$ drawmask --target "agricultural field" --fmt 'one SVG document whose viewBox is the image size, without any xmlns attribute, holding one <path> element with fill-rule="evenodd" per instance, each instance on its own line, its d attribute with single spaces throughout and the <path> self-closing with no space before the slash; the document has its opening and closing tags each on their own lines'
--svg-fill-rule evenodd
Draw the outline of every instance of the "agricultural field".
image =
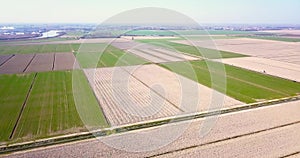
<svg viewBox="0 0 300 158">
<path fill-rule="evenodd" d="M 0 88 L 0 118 L 1 122 L 0 127 L 0 144 L 4 141 L 8 141 L 11 134 L 17 121 L 27 94 L 29 91 L 32 82 L 34 77 L 34 74 L 19 75 L 15 74 L 13 75 L 0 75 L 0 83 L 1 81 Z"/>
<path fill-rule="evenodd" d="M 275 36 L 238 36 L 236 37 L 244 38 L 242 37 L 247 38 L 259 39 L 270 40 L 278 41 L 289 42 L 300 42 L 300 38 L 291 38 L 287 37 Z"/>
<path fill-rule="evenodd" d="M 65 52 L 70 52 L 78 50 L 80 44 L 25 44 L 23 45 L 0 45 L 0 55 L 3 54 L 24 54 L 41 53 L 46 53 Z"/>
<path fill-rule="evenodd" d="M 106 67 L 121 66 L 136 65 L 140 65 L 149 63 L 148 61 L 130 53 L 126 53 L 126 52 L 113 46 L 109 45 L 102 51 L 104 52 L 83 52 L 85 51 L 76 54 L 76 58 L 80 64 L 82 68 L 87 68 Z M 102 43 L 103 47 L 107 45 Z"/>
<path fill-rule="evenodd" d="M 32 40 L 28 39 L 24 40 L 12 41 L 0 41 L 0 46 L 9 45 L 19 45 L 32 44 L 36 44 L 48 42 L 60 42 L 65 41 L 65 42 L 70 40 L 74 40 L 76 38 L 68 38 L 56 37 L 56 38 L 40 39 L 36 39 Z"/>
<path fill-rule="evenodd" d="M 70 70 L 79 68 L 79 66 L 77 62 L 73 53 L 43 53 L 39 54 L 26 54 L 4 55 L 0 55 L 0 74 L 26 73 L 31 72 L 53 71 L 58 70 Z"/>
<path fill-rule="evenodd" d="M 153 87 L 152 90 L 164 97 L 174 105 L 182 110 L 187 113 L 193 113 L 202 111 L 206 111 L 210 110 L 214 108 L 221 108 L 217 106 L 220 105 L 227 107 L 238 105 L 242 105 L 243 103 L 239 101 L 227 96 L 212 89 L 202 85 L 195 81 L 197 76 L 192 74 L 192 66 L 190 70 L 184 72 L 189 74 L 191 78 L 187 78 L 177 74 L 172 71 L 172 67 L 168 67 L 171 71 L 154 64 L 148 64 L 150 65 L 137 66 L 123 67 L 126 71 L 149 87 Z M 156 90 L 154 85 L 159 86 L 163 88 L 163 91 L 158 88 Z M 219 99 L 218 101 L 212 102 L 213 96 Z M 195 80 L 190 79 L 192 78 Z"/>
<path fill-rule="evenodd" d="M 93 69 L 86 69 L 85 73 L 89 80 L 89 82 L 95 84 L 90 86 L 92 86 L 103 110 L 111 126 L 115 126 L 134 123 L 143 121 L 147 121 L 151 120 L 165 117 L 169 116 L 173 116 L 177 114 L 181 114 L 183 111 L 177 107 L 176 107 L 167 100 L 154 92 L 141 82 L 132 76 L 126 71 L 121 67 L 116 67 L 112 68 L 99 68 L 94 71 Z"/>
<path fill-rule="evenodd" d="M 210 87 L 212 87 L 221 92 L 226 94 L 231 97 L 246 103 L 251 103 L 264 100 L 279 98 L 298 95 L 300 92 L 300 83 L 294 82 L 293 81 L 271 76 L 264 74 L 240 68 L 228 65 L 225 64 L 227 88 L 225 89 L 219 85 L 225 81 L 218 81 L 212 85 L 211 75 L 218 79 L 223 77 L 222 74 L 222 69 L 215 69 L 218 67 L 222 67 L 222 63 L 215 62 L 211 61 L 204 60 L 202 61 L 178 62 L 170 63 L 164 63 L 159 65 L 167 68 L 172 66 L 172 71 L 197 81 L 201 84 Z M 197 76 L 197 79 L 193 78 L 189 73 L 189 64 L 191 64 Z M 211 65 L 209 70 L 208 64 Z"/>
<path fill-rule="evenodd" d="M 108 126 L 97 101 L 82 71 L 78 70 L 72 71 L 65 71 L 45 72 L 33 74 L 21 75 L 1 75 L 1 82 L 6 84 L 1 84 L 3 92 L 1 94 L 1 102 L 5 102 L 5 104 L 1 104 L 1 108 L 5 108 L 5 110 L 1 110 L 1 120 L 5 120 L 8 118 L 12 121 L 4 121 L 8 124 L 2 124 L 0 129 L 6 128 L 8 132 L 2 133 L 1 131 L 1 141 L 9 140 L 13 141 L 18 140 L 29 140 L 75 132 L 86 131 L 86 127 L 102 128 Z M 89 123 L 84 125 L 76 109 L 80 109 L 83 111 L 89 111 L 90 115 L 93 116 L 93 122 L 87 122 Z M 80 104 L 75 106 L 74 95 L 80 95 Z M 76 78 L 76 84 L 79 84 L 80 88 L 73 89 L 72 77 Z M 22 112 L 18 121 L 17 121 L 22 105 L 24 108 Z M 33 84 L 31 90 L 28 89 L 33 81 Z M 11 129 L 16 126 L 15 130 Z M 11 135 L 11 139 L 7 138 Z M 28 97 L 25 101 L 25 99 L 28 94 Z M 15 98 L 12 100 L 11 96 Z"/>
<path fill-rule="evenodd" d="M 196 46 L 203 47 L 208 49 L 212 49 L 217 48 L 222 52 L 223 51 L 236 52 L 246 55 L 250 56 L 254 56 L 264 58 L 280 61 L 289 63 L 300 64 L 300 57 L 299 53 L 300 49 L 300 43 L 296 42 L 287 42 L 267 40 L 258 39 L 244 38 L 236 38 L 232 39 L 222 39 L 214 40 L 214 44 L 213 46 L 210 42 L 204 41 L 193 41 L 193 42 Z M 191 45 L 191 43 L 187 41 L 183 40 L 174 40 L 173 42 L 184 44 Z"/>
<path fill-rule="evenodd" d="M 187 44 L 177 43 L 177 40 L 173 40 L 175 41 L 173 42 L 166 40 L 137 40 L 140 42 L 156 45 L 158 46 L 171 48 L 177 51 L 201 57 L 204 57 L 210 59 L 226 58 L 243 57 L 247 55 L 237 54 L 239 53 L 234 53 L 227 51 L 216 50 L 215 48 L 207 48 L 191 46 Z"/>
<path fill-rule="evenodd" d="M 274 76 L 276 76 L 294 81 L 299 82 L 300 82 L 300 65 L 298 65 L 290 63 L 277 61 L 264 58 L 252 57 L 245 57 L 241 58 L 235 58 L 223 59 L 220 62 L 227 64 L 258 72 L 263 73 Z"/>
</svg>

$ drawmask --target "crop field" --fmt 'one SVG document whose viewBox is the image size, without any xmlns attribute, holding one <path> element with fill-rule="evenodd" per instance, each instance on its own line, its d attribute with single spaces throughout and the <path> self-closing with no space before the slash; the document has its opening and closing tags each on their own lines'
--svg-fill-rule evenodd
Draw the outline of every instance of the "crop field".
<svg viewBox="0 0 300 158">
<path fill-rule="evenodd" d="M 148 64 L 150 65 L 136 66 L 124 67 L 125 70 L 131 73 L 131 75 L 139 80 L 149 87 L 154 85 L 162 87 L 164 90 L 157 89 L 153 88 L 153 90 L 175 105 L 179 108 L 188 113 L 191 112 L 198 112 L 208 110 L 211 108 L 218 107 L 218 104 L 224 104 L 223 106 L 227 107 L 237 105 L 242 105 L 243 103 L 227 96 L 212 89 L 202 85 L 192 80 L 177 74 L 173 72 L 154 64 Z M 215 102 L 211 102 L 213 97 L 219 98 L 219 100 Z M 189 73 L 187 70 L 185 73 Z M 196 78 L 196 76 L 193 77 Z"/>
<path fill-rule="evenodd" d="M 185 44 L 179 43 L 174 43 L 178 40 L 174 40 L 174 42 L 173 42 L 166 40 L 137 40 L 140 42 L 147 43 L 159 46 L 171 48 L 180 52 L 197 56 L 211 59 L 226 58 L 243 57 L 247 55 L 245 55 L 239 54 L 226 51 L 220 51 L 213 49 L 206 48 L 200 47 L 196 47 Z"/>
<path fill-rule="evenodd" d="M 182 113 L 182 110 L 178 108 L 173 105 L 168 101 L 152 91 L 149 87 L 145 86 L 142 82 L 133 77 L 126 71 L 121 67 L 116 67 L 112 68 L 98 68 L 95 72 L 91 69 L 86 69 L 85 72 L 91 83 L 95 83 L 92 86 L 104 112 L 109 122 L 113 126 L 134 123 L 149 120 L 170 116 Z"/>
<path fill-rule="evenodd" d="M 149 63 L 149 61 L 148 61 L 130 53 L 126 53 L 126 52 L 113 46 L 109 45 L 104 51 L 103 53 L 95 52 L 81 52 L 77 54 L 76 53 L 76 58 L 80 64 L 82 68 L 89 68 L 104 67 L 123 66 L 136 65 L 140 65 Z"/>
<path fill-rule="evenodd" d="M 27 74 L 25 75 L 0 75 L 0 83 L 1 81 L 0 88 L 0 122 L 1 120 L 0 127 L 0 142 L 7 141 L 9 138 L 16 122 L 17 120 L 23 104 L 25 100 L 34 76 L 34 74 Z"/>
<path fill-rule="evenodd" d="M 0 54 L 23 54 L 42 53 L 47 53 L 64 52 L 70 52 L 78 50 L 80 44 L 28 44 L 24 45 L 0 45 Z"/>
<path fill-rule="evenodd" d="M 0 74 L 9 74 L 18 73 L 39 72 L 45 71 L 62 70 L 69 70 L 76 69 L 79 67 L 77 62 L 73 53 L 45 53 L 41 54 L 27 54 L 5 55 L 0 55 L 0 59 L 5 59 L 3 63 L 1 64 L 0 65 Z"/>
<path fill-rule="evenodd" d="M 34 58 L 35 56 L 35 54 L 17 54 L 19 55 L 15 55 L 0 66 L 0 74 L 4 74 L 17 73 L 25 72 L 28 66 Z"/>
<path fill-rule="evenodd" d="M 289 63 L 272 60 L 264 58 L 252 57 L 244 57 L 242 58 L 235 58 L 223 59 L 221 62 L 226 64 L 235 66 L 262 73 L 267 73 L 265 74 L 276 76 L 294 81 L 300 82 L 300 65 Z"/>
<path fill-rule="evenodd" d="M 182 53 L 178 53 L 175 51 L 164 49 L 164 47 L 160 47 L 158 46 L 152 45 L 145 43 L 141 43 L 133 41 L 128 41 L 126 42 L 113 42 L 112 45 L 120 49 L 125 50 L 140 57 L 152 62 L 153 63 L 172 62 L 180 61 L 193 60 L 198 60 L 199 58 L 192 57 L 187 55 L 185 55 Z"/>
<path fill-rule="evenodd" d="M 294 82 L 293 81 L 275 77 L 244 69 L 228 65 L 225 64 L 227 85 L 227 89 L 225 90 L 218 85 L 223 81 L 218 81 L 214 86 L 217 90 L 226 94 L 231 97 L 246 103 L 251 103 L 264 100 L 286 97 L 290 96 L 294 96 L 300 93 L 300 83 Z M 211 79 L 211 75 L 215 76 L 216 78 L 220 78 L 221 70 L 212 68 L 213 69 L 208 69 L 207 63 L 210 63 L 210 65 L 216 65 L 212 67 L 217 67 L 220 63 L 209 61 L 204 60 L 202 61 L 190 61 L 191 64 L 197 76 L 197 79 L 191 77 L 188 73 L 188 69 L 187 62 L 164 63 L 160 65 L 167 68 L 172 66 L 172 71 L 192 79 L 196 80 L 201 84 L 210 87 L 212 86 Z"/>
<path fill-rule="evenodd" d="M 30 140 L 39 138 L 83 131 L 86 131 L 85 125 L 88 126 L 106 127 L 107 123 L 96 99 L 82 71 L 78 70 L 72 71 L 61 71 L 37 73 L 34 79 L 35 74 L 19 75 L 1 75 L 1 83 L 8 83 L 6 84 L 1 84 L 1 102 L 5 102 L 5 104 L 1 104 L 1 122 L 5 122 L 5 124 L 1 124 L 1 131 L 7 131 L 5 132 L 1 132 L 1 141 L 10 140 Z M 83 124 L 77 112 L 77 108 L 78 108 L 84 111 L 89 111 L 95 122 L 90 122 L 90 124 Z M 73 91 L 72 78 L 73 73 L 76 73 L 76 77 L 81 88 Z M 80 94 L 80 105 L 75 106 L 74 98 L 74 94 Z M 18 116 L 23 105 L 24 108 L 17 122 Z M 30 91 L 29 88 L 33 81 L 33 85 Z M 25 99 L 27 94 L 29 98 Z M 16 126 L 14 130 L 12 128 Z"/>
<path fill-rule="evenodd" d="M 300 64 L 300 57 L 299 53 L 300 49 L 300 43 L 298 42 L 287 42 L 267 40 L 258 39 L 244 38 L 237 38 L 233 39 L 222 39 L 214 40 L 215 45 L 213 45 L 205 41 L 193 41 L 194 44 L 200 47 L 204 47 L 208 49 L 213 49 L 217 47 L 220 51 L 220 52 L 225 51 L 236 52 L 250 56 L 254 56 L 259 57 L 285 62 L 297 64 Z M 184 40 L 180 41 L 181 40 L 177 40 L 173 42 L 190 45 L 190 43 Z"/>
</svg>

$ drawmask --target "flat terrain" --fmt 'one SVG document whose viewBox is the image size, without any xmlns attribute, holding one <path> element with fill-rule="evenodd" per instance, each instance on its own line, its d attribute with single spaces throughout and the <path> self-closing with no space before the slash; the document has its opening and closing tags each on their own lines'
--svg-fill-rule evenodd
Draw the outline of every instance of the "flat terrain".
<svg viewBox="0 0 300 158">
<path fill-rule="evenodd" d="M 193 60 L 197 60 L 200 58 L 197 58 L 186 55 L 183 54 L 173 50 L 166 49 L 163 47 L 156 46 L 144 43 L 141 43 L 133 41 L 130 41 L 126 42 L 116 42 L 110 43 L 114 46 L 120 49 L 125 50 L 140 57 L 152 62 L 153 63 L 171 62 L 182 61 Z"/>
<path fill-rule="evenodd" d="M 6 157 L 45 157 L 49 156 L 56 157 L 79 157 L 83 155 L 89 157 L 122 157 L 148 157 L 152 156 L 171 157 L 195 156 L 196 153 L 198 157 L 216 157 L 220 156 L 227 157 L 263 157 L 267 155 L 271 157 L 278 157 L 283 156 L 300 151 L 299 134 L 299 119 L 300 121 L 299 101 L 295 101 L 265 108 L 223 115 L 219 116 L 216 123 L 211 126 L 211 130 L 204 137 L 200 137 L 200 132 L 206 119 L 199 119 L 192 121 L 173 124 L 131 132 L 101 138 L 101 142 L 96 139 L 54 146 L 16 153 Z M 171 142 L 163 142 L 167 137 Z M 135 150 L 143 151 L 141 152 L 129 152 Z M 154 150 L 150 151 L 144 151 L 149 148 Z M 115 144 L 112 148 L 108 144 Z M 163 147 L 157 149 L 158 145 Z"/>
<path fill-rule="evenodd" d="M 237 105 L 242 105 L 243 103 L 227 96 L 212 89 L 202 85 L 192 80 L 177 74 L 173 72 L 156 65 L 150 64 L 152 65 L 125 67 L 123 68 L 133 76 L 160 95 L 164 97 L 174 105 L 181 109 L 186 113 L 194 112 L 198 112 L 207 110 L 211 110 L 214 108 L 218 109 L 222 107 L 227 107 Z"/>
<path fill-rule="evenodd" d="M 12 141 L 30 140 L 69 133 L 72 133 L 87 130 L 78 114 L 77 108 L 82 110 L 80 111 L 89 111 L 89 115 L 94 116 L 94 119 L 98 122 L 85 122 L 87 126 L 103 127 L 108 126 L 97 101 L 90 88 L 82 71 L 76 70 L 74 71 L 61 71 L 37 73 L 34 79 L 34 74 L 18 75 L 1 75 L 1 84 L 2 88 L 1 99 L 1 122 L 5 122 L 5 124 L 1 124 L 1 131 L 7 131 L 5 132 L 1 132 L 1 141 L 13 140 Z M 77 86 L 82 87 L 74 89 L 72 79 L 74 73 L 76 74 Z M 80 95 L 80 100 L 75 105 L 74 95 Z M 32 87 L 29 91 L 29 89 L 32 83 Z M 14 125 L 16 128 L 13 130 Z M 11 136 L 11 139 L 7 138 Z"/>
<path fill-rule="evenodd" d="M 80 64 L 82 68 L 90 68 L 105 67 L 122 66 L 137 65 L 141 65 L 149 63 L 149 61 L 139 57 L 133 54 L 125 52 L 126 51 L 117 48 L 111 45 L 104 44 L 100 44 L 97 48 L 92 49 L 90 48 L 86 48 L 88 49 L 83 48 L 78 51 L 80 52 L 76 54 L 76 58 Z"/>
<path fill-rule="evenodd" d="M 78 68 L 78 64 L 73 53 L 44 53 L 42 54 L 18 54 L 7 57 L 7 55 L 1 55 L 0 54 L 0 58 L 3 56 L 3 58 L 7 58 L 8 59 L 4 61 L 0 67 L 0 74 L 11 74 L 18 73 L 39 72 L 45 71 L 62 70 L 69 70 Z"/>
<path fill-rule="evenodd" d="M 24 43 L 26 44 L 16 45 L 0 45 L 0 55 L 5 54 L 24 54 L 43 53 L 47 53 L 66 52 L 71 52 L 74 50 L 78 50 L 80 45 L 81 44 L 48 44 L 50 43 L 45 44 L 35 43 L 37 44 Z"/>
<path fill-rule="evenodd" d="M 213 40 L 199 40 L 201 41 L 205 41 L 203 42 L 210 43 L 208 44 L 213 46 L 209 48 L 197 47 L 197 45 L 193 43 L 195 42 L 189 42 L 185 40 L 184 41 L 186 42 L 181 42 L 184 40 L 142 40 L 137 40 L 137 41 L 142 43 L 146 43 L 158 46 L 165 47 L 169 49 L 176 50 L 177 52 L 181 52 L 187 54 L 189 54 L 195 56 L 202 57 L 210 59 L 228 58 L 241 57 L 247 56 L 241 54 L 235 53 L 228 51 L 220 51 L 215 48 L 217 47 L 213 47 L 214 45 Z M 209 37 L 205 37 L 205 39 L 209 39 Z"/>
<path fill-rule="evenodd" d="M 213 43 L 212 45 L 210 41 L 193 41 L 193 43 L 197 46 L 206 48 L 215 49 L 216 48 L 220 50 L 225 51 L 235 52 L 247 55 L 256 57 L 260 57 L 285 62 L 297 64 L 300 64 L 300 43 L 296 42 L 296 43 L 276 41 L 258 39 L 242 38 L 236 38 L 234 39 L 224 39 L 214 40 L 214 45 Z M 187 41 L 183 41 L 177 40 L 176 41 L 172 41 L 177 43 L 190 45 L 191 43 Z"/>
<path fill-rule="evenodd" d="M 209 87 L 213 87 L 220 92 L 225 93 L 229 96 L 243 102 L 250 103 L 265 100 L 279 98 L 296 95 L 300 93 L 300 84 L 289 80 L 283 79 L 252 71 L 243 69 L 236 67 L 215 62 L 203 60 L 203 61 L 180 62 L 170 63 L 165 63 L 161 65 L 167 68 L 172 68 L 172 71 L 196 81 L 197 81 L 201 84 Z M 192 66 L 195 72 L 196 78 L 190 75 L 190 65 Z M 226 90 L 223 85 L 225 79 L 226 83 Z M 212 81 L 212 75 L 215 78 Z M 225 69 L 226 73 L 224 74 Z"/>
<path fill-rule="evenodd" d="M 177 108 L 164 98 L 163 98 L 154 92 L 140 81 L 133 77 L 126 71 L 120 67 L 115 67 L 113 68 L 104 68 L 96 69 L 96 72 L 92 69 L 86 69 L 85 72 L 88 77 L 90 82 L 100 103 L 105 115 L 108 119 L 109 123 L 114 126 L 133 123 L 165 117 L 174 115 L 182 113 L 182 110 Z"/>
<path fill-rule="evenodd" d="M 2 65 L 12 57 L 14 56 L 12 55 L 1 55 L 0 58 L 0 67 Z"/>
<path fill-rule="evenodd" d="M 28 66 L 32 61 L 35 57 L 35 54 L 17 54 L 19 55 L 15 55 L 0 66 L 0 74 L 9 74 L 20 73 L 25 72 Z"/>
<path fill-rule="evenodd" d="M 0 88 L 0 122 L 1 120 L 0 129 L 0 142 L 8 140 L 12 131 L 17 120 L 22 107 L 25 100 L 34 76 L 33 74 L 28 74 L 24 75 L 0 75 L 0 83 L 1 81 Z"/>
<path fill-rule="evenodd" d="M 262 73 L 265 73 L 274 76 L 276 76 L 294 81 L 300 82 L 300 65 L 293 64 L 284 62 L 262 58 L 252 57 L 244 57 L 242 58 L 238 58 L 224 59 L 219 62 L 221 62 L 226 64 L 235 66 L 255 71 Z"/>
</svg>

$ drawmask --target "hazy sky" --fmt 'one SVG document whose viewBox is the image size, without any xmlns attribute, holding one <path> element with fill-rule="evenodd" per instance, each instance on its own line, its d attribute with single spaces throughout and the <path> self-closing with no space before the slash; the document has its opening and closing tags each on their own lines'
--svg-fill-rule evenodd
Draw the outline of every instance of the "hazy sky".
<svg viewBox="0 0 300 158">
<path fill-rule="evenodd" d="M 188 16 L 200 23 L 248 23 L 253 24 L 257 23 L 282 24 L 300 24 L 300 18 L 299 14 L 300 2 L 299 0 L 1 0 L 0 19 L 0 23 L 16 23 L 20 22 L 25 23 L 29 23 L 33 22 L 38 23 L 61 23 L 84 22 L 99 23 L 108 18 L 123 11 L 143 7 L 160 7 L 175 10 Z"/>
</svg>

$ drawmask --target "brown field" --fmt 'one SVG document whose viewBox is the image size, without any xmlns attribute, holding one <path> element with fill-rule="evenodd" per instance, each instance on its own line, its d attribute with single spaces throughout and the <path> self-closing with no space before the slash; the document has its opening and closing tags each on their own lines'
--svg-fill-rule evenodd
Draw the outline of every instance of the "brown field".
<svg viewBox="0 0 300 158">
<path fill-rule="evenodd" d="M 35 54 L 17 54 L 11 58 L 0 67 L 0 74 L 15 73 L 23 73 L 25 71 L 32 60 L 34 58 Z"/>
<path fill-rule="evenodd" d="M 211 41 L 191 41 L 194 45 L 206 48 L 215 49 L 243 54 L 251 56 L 266 58 L 275 60 L 280 61 L 292 63 L 300 65 L 300 43 L 294 42 L 296 43 L 288 42 L 277 41 L 257 39 L 240 38 L 236 38 L 234 39 L 221 39 L 215 40 L 213 41 L 214 43 Z M 192 43 L 182 40 L 176 40 L 175 43 L 187 44 L 191 44 Z"/>
<path fill-rule="evenodd" d="M 182 113 L 182 110 L 178 109 L 168 101 L 160 96 L 142 83 L 142 82 L 133 77 L 127 72 L 120 67 L 113 68 L 104 68 L 96 69 L 95 73 L 92 69 L 84 70 L 89 79 L 90 83 L 96 83 L 92 86 L 99 101 L 105 115 L 112 126 L 134 123 L 149 120 L 170 116 Z"/>
<path fill-rule="evenodd" d="M 70 70 L 78 68 L 79 66 L 73 53 L 56 53 L 55 57 L 54 68 L 53 70 Z"/>
<path fill-rule="evenodd" d="M 0 55 L 0 67 L 2 65 L 12 57 L 15 55 Z"/>
<path fill-rule="evenodd" d="M 53 53 L 48 53 L 44 54 L 36 54 L 35 58 L 33 59 L 31 63 L 25 71 L 26 72 L 34 72 L 49 71 L 53 70 L 53 66 L 54 58 L 55 54 Z"/>
<path fill-rule="evenodd" d="M 236 58 L 217 60 L 220 61 L 226 64 L 235 66 L 263 73 L 287 79 L 295 81 L 300 82 L 300 65 L 293 64 L 289 63 L 272 60 L 263 58 L 251 57 L 245 57 L 241 58 Z"/>
<path fill-rule="evenodd" d="M 8 55 L 4 55 L 0 56 L 0 60 L 4 62 L 3 63 L 2 66 L 0 63 L 0 74 L 11 74 L 18 73 L 37 72 L 47 71 L 58 70 L 70 70 L 76 68 L 80 67 L 79 66 L 77 62 L 75 62 L 75 56 L 71 53 L 45 53 L 43 54 L 24 54 Z"/>
</svg>

